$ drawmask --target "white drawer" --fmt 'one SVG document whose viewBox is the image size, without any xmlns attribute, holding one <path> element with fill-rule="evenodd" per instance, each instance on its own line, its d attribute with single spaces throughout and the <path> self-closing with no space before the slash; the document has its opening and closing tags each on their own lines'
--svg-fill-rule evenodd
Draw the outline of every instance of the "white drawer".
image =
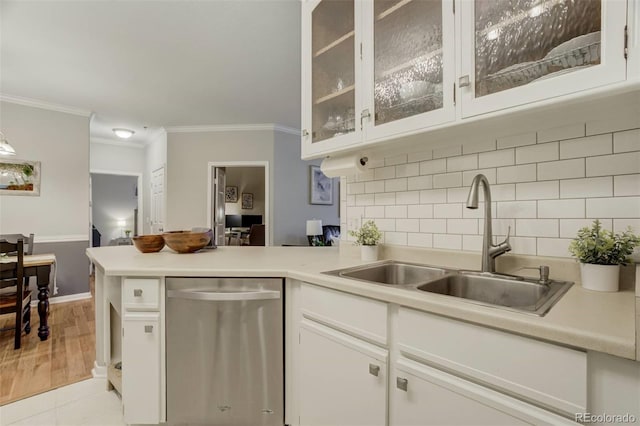
<svg viewBox="0 0 640 426">
<path fill-rule="evenodd" d="M 387 304 L 382 302 L 305 283 L 301 286 L 301 310 L 304 317 L 311 319 L 333 328 L 375 343 L 387 345 Z"/>
<path fill-rule="evenodd" d="M 429 364 L 489 385 L 570 414 L 586 411 L 587 397 L 587 358 L 586 353 L 485 327 L 401 307 L 399 314 L 398 340 L 400 352 L 409 357 L 417 358 Z"/>
<path fill-rule="evenodd" d="M 137 278 L 125 278 L 123 284 L 122 297 L 124 309 L 130 311 L 158 311 L 160 307 L 160 280 L 156 278 L 147 279 Z"/>
</svg>

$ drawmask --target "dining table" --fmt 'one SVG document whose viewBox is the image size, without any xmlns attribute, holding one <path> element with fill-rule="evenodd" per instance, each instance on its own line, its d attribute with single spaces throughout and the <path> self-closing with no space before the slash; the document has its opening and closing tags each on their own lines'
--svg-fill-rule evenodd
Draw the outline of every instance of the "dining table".
<svg viewBox="0 0 640 426">
<path fill-rule="evenodd" d="M 56 258 L 55 254 L 50 253 L 26 255 L 23 257 L 24 277 L 36 277 L 38 304 L 37 308 L 40 324 L 38 328 L 38 335 L 41 341 L 47 340 L 50 334 L 48 324 L 49 302 L 49 291 L 52 281 L 55 286 Z M 27 239 L 28 238 L 20 234 L 4 234 L 0 236 L 0 240 L 14 242 L 19 238 Z M 7 263 L 16 262 L 17 256 L 5 256 L 0 258 L 0 262 Z M 50 278 L 53 274 L 53 280 Z"/>
</svg>

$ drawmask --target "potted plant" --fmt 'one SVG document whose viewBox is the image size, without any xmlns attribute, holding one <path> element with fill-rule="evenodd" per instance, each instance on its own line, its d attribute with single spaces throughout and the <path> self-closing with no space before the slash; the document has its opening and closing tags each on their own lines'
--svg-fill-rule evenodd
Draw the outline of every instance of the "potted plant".
<svg viewBox="0 0 640 426">
<path fill-rule="evenodd" d="M 620 265 L 626 265 L 634 249 L 640 242 L 640 238 L 632 233 L 630 227 L 624 232 L 615 234 L 602 228 L 599 220 L 595 220 L 592 226 L 581 228 L 569 246 L 569 250 L 580 262 L 582 282 L 583 287 L 591 290 L 613 292 L 618 291 L 619 285 L 619 279 Z"/>
<path fill-rule="evenodd" d="M 357 231 L 349 231 L 350 235 L 356 238 L 356 245 L 361 245 L 361 259 L 365 261 L 376 261 L 378 258 L 378 243 L 382 237 L 382 234 L 379 230 L 374 221 L 370 220 L 364 223 Z"/>
</svg>

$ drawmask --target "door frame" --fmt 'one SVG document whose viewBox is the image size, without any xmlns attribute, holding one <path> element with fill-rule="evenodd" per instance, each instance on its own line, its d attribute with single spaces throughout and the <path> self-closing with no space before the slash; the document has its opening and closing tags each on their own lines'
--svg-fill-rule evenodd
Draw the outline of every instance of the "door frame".
<svg viewBox="0 0 640 426">
<path fill-rule="evenodd" d="M 213 222 L 212 197 L 214 172 L 214 168 L 219 167 L 260 167 L 264 168 L 265 200 L 264 222 L 265 226 L 265 246 L 270 246 L 272 241 L 272 232 L 270 220 L 271 219 L 270 186 L 270 178 L 269 161 L 263 161 L 258 160 L 254 161 L 216 161 L 208 162 L 207 169 L 207 205 L 206 210 L 207 226 L 213 229 Z"/>
<path fill-rule="evenodd" d="M 143 173 L 139 173 L 127 171 L 96 169 L 90 169 L 90 173 L 89 177 L 90 181 L 90 191 L 92 191 L 92 174 L 101 174 L 123 176 L 130 176 L 137 177 L 137 183 L 138 193 L 137 197 L 138 207 L 138 215 L 137 234 L 141 236 L 144 232 L 144 219 L 143 208 L 144 200 L 143 177 Z M 90 226 L 89 233 L 89 243 L 91 248 L 93 243 L 92 239 L 93 235 L 91 227 L 93 223 L 93 209 L 92 204 L 93 202 L 92 195 L 90 195 L 89 216 L 89 222 Z"/>
</svg>

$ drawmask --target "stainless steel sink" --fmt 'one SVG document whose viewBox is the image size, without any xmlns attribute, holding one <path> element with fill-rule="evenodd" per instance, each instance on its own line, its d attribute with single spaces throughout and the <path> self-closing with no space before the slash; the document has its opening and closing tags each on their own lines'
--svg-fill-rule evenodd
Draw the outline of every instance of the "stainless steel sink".
<svg viewBox="0 0 640 426">
<path fill-rule="evenodd" d="M 449 275 L 422 285 L 418 286 L 416 290 L 460 298 L 467 301 L 485 305 L 498 306 L 512 310 L 530 313 L 541 316 L 545 314 L 570 287 L 574 283 L 551 280 L 548 284 L 541 284 L 531 279 L 512 277 L 503 277 L 496 274 L 470 273 L 461 272 L 456 274 Z"/>
<path fill-rule="evenodd" d="M 408 263 L 393 261 L 386 261 L 380 263 L 333 271 L 326 272 L 327 274 L 369 282 L 387 285 L 397 285 L 402 286 L 423 284 L 434 280 L 444 276 L 451 271 L 445 269 Z"/>
</svg>

